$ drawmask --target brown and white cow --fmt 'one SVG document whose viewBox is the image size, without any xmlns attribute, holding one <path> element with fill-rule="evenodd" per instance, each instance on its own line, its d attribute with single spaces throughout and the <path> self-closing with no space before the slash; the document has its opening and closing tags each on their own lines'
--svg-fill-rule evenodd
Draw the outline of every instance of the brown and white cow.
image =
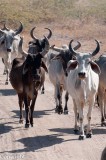
<svg viewBox="0 0 106 160">
<path fill-rule="evenodd" d="M 13 62 L 12 68 L 10 74 L 10 80 L 11 84 L 16 91 L 18 95 L 20 111 L 20 123 L 23 123 L 23 115 L 22 110 L 24 105 L 25 105 L 26 117 L 26 122 L 25 127 L 28 128 L 30 124 L 32 127 L 33 125 L 33 114 L 35 103 L 38 93 L 38 91 L 42 85 L 44 80 L 44 70 L 47 71 L 47 69 L 45 65 L 42 60 L 42 59 L 48 51 L 49 49 L 49 43 L 47 38 L 45 37 L 46 44 L 44 50 L 35 54 L 28 53 L 26 60 L 25 60 L 18 58 L 14 59 Z M 21 40 L 21 46 L 22 44 L 22 38 Z"/>
</svg>

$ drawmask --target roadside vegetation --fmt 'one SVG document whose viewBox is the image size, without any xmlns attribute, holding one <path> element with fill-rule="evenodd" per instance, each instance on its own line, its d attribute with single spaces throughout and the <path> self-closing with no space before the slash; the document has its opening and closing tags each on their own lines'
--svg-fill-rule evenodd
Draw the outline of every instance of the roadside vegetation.
<svg viewBox="0 0 106 160">
<path fill-rule="evenodd" d="M 92 38 L 93 37 L 106 37 L 106 0 L 54 0 L 0 0 L 0 21 L 4 21 L 5 20 L 8 26 L 15 27 L 16 24 L 17 26 L 18 21 L 21 21 L 24 25 L 24 32 L 28 32 L 33 26 L 47 26 L 59 33 L 62 34 L 68 33 L 67 34 L 71 33 L 72 38 L 74 34 L 75 37 L 86 37 Z M 0 23 L 0 26 L 2 26 L 2 23 Z"/>
</svg>

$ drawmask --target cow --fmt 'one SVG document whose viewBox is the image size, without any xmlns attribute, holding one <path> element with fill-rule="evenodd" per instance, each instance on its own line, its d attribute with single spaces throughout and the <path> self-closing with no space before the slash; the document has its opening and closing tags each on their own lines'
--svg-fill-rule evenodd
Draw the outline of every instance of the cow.
<svg viewBox="0 0 106 160">
<path fill-rule="evenodd" d="M 80 129 L 79 141 L 85 139 L 85 137 L 90 138 L 91 138 L 92 134 L 91 127 L 91 115 L 92 109 L 94 105 L 95 99 L 98 90 L 99 82 L 99 78 L 100 70 L 99 66 L 91 59 L 99 52 L 100 48 L 100 45 L 98 41 L 96 40 L 95 40 L 97 45 L 96 49 L 91 53 L 84 53 L 84 54 L 79 52 L 79 53 L 75 51 L 72 47 L 72 44 L 73 40 L 71 40 L 69 44 L 69 49 L 73 56 L 75 56 L 76 60 L 71 60 L 68 62 L 67 69 L 68 75 L 66 81 L 66 88 L 68 92 L 72 98 L 74 106 L 75 120 L 75 126 L 74 130 L 76 134 L 79 130 L 78 121 L 78 117 L 79 117 Z M 84 129 L 84 122 L 83 124 L 84 119 L 83 110 L 87 102 L 88 106 L 88 111 L 87 118 L 88 122 L 86 131 L 86 135 L 85 136 Z M 79 113 L 79 116 L 78 115 Z"/>
<path fill-rule="evenodd" d="M 7 28 L 5 22 L 4 25 L 2 29 L 0 30 L 5 31 L 9 31 L 9 28 Z M 6 67 L 4 67 L 4 70 L 3 75 L 7 74 L 6 73 Z M 4 36 L 2 35 L 4 34 L 0 32 L 0 37 Z M 2 57 L 2 61 L 4 65 L 4 59 Z M 3 41 L 2 43 L 4 43 Z"/>
<path fill-rule="evenodd" d="M 75 126 L 74 130 L 76 134 L 77 133 L 79 128 L 77 122 L 78 124 L 78 114 L 79 114 L 80 132 L 79 139 L 82 140 L 86 138 L 84 137 L 91 138 L 92 134 L 91 127 L 91 114 L 92 110 L 95 100 L 96 95 L 98 91 L 99 81 L 100 68 L 99 67 L 92 59 L 92 57 L 96 55 L 99 51 L 100 49 L 100 45 L 98 41 L 96 40 L 95 40 L 97 45 L 96 49 L 91 53 L 79 53 L 75 51 L 72 47 L 72 44 L 73 40 L 71 40 L 69 44 L 69 49 L 72 54 L 76 57 L 76 60 L 71 60 L 68 62 L 67 69 L 68 75 L 66 79 L 66 87 L 68 92 L 71 96 L 73 101 L 74 106 L 75 120 Z M 83 110 L 87 102 L 88 106 L 88 112 L 87 117 L 88 123 L 87 127 L 86 134 L 85 136 L 84 129 L 84 122 L 83 124 L 84 119 Z"/>
<path fill-rule="evenodd" d="M 40 52 L 44 49 L 45 45 L 45 38 L 39 39 L 34 35 L 34 31 L 36 27 L 33 27 L 30 32 L 30 36 L 32 37 L 33 41 L 30 41 L 29 44 L 28 53 L 30 53 L 37 54 L 35 53 Z M 52 33 L 51 29 L 47 28 L 44 28 L 49 31 L 49 34 L 47 36 L 48 39 L 50 39 L 52 35 Z M 41 90 L 41 94 L 44 94 L 45 88 L 43 83 Z M 43 59 L 43 62 L 46 63 L 46 54 Z M 36 49 L 35 51 L 35 47 L 36 45 Z"/>
<path fill-rule="evenodd" d="M 12 86 L 16 91 L 18 95 L 20 111 L 20 123 L 23 123 L 23 114 L 22 109 L 23 111 L 23 107 L 25 104 L 26 120 L 25 127 L 28 128 L 30 124 L 33 128 L 33 114 L 35 102 L 38 94 L 38 91 L 41 87 L 43 83 L 44 79 L 44 72 L 43 67 L 46 71 L 47 70 L 46 65 L 45 67 L 43 62 L 42 64 L 42 59 L 48 51 L 49 49 L 49 43 L 47 38 L 45 36 L 45 47 L 43 51 L 35 54 L 29 53 L 28 54 L 25 60 L 24 60 L 21 58 L 15 58 L 13 61 L 12 68 L 10 72 L 10 81 Z M 21 42 L 21 46 L 22 46 L 23 40 L 22 38 Z"/>
<path fill-rule="evenodd" d="M 55 50 L 56 51 L 60 53 L 53 52 L 49 52 L 47 55 L 48 70 L 49 78 L 54 87 L 54 94 L 56 105 L 55 111 L 59 114 L 62 114 L 63 113 L 62 102 L 62 96 L 63 90 L 66 90 L 66 86 L 65 81 L 67 75 L 66 70 L 67 64 L 70 59 L 72 59 L 72 55 L 71 52 L 70 52 L 68 47 L 64 47 L 60 48 L 52 46 L 51 49 Z M 64 114 L 68 114 L 67 102 L 68 100 L 68 92 L 66 92 L 65 97 L 65 101 Z M 78 43 L 75 47 L 75 49 L 78 49 L 80 47 L 80 43 Z"/>
<path fill-rule="evenodd" d="M 11 67 L 12 60 L 16 57 L 19 57 L 26 56 L 25 52 L 23 55 L 23 53 L 19 53 L 19 48 L 20 38 L 19 33 L 21 33 L 23 29 L 23 26 L 21 22 L 20 21 L 20 26 L 17 30 L 13 31 L 12 29 L 8 29 L 2 30 L 0 28 L 0 32 L 4 35 L 0 37 L 0 57 L 2 57 L 3 58 L 6 69 L 7 75 L 5 84 L 8 84 L 9 80 L 9 74 Z"/>
<path fill-rule="evenodd" d="M 100 77 L 99 86 L 97 97 L 98 97 L 97 101 L 99 105 L 101 112 L 101 126 L 106 126 L 106 75 L 105 77 L 106 71 L 106 55 L 104 54 L 102 55 L 96 60 L 95 61 L 99 66 L 101 70 L 101 73 L 99 77 Z"/>
</svg>

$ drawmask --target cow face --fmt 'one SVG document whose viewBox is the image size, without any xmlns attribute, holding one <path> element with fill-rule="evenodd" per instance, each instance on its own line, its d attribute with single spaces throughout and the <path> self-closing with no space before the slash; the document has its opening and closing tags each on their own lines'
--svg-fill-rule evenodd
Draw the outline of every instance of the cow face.
<svg viewBox="0 0 106 160">
<path fill-rule="evenodd" d="M 34 36 L 34 33 L 33 33 L 36 27 L 33 27 L 30 32 L 31 38 L 32 36 L 33 41 L 31 41 L 29 42 L 29 46 L 28 53 L 35 54 L 39 52 L 39 53 L 43 51 L 46 45 L 47 41 L 45 38 L 39 39 Z M 44 28 L 49 31 L 49 33 L 46 37 L 48 38 L 46 39 L 50 39 L 52 35 L 52 31 L 48 28 Z"/>
<path fill-rule="evenodd" d="M 98 65 L 94 62 L 91 60 L 91 55 L 90 54 L 86 54 L 84 55 L 77 55 L 76 60 L 73 60 L 69 61 L 67 70 L 70 71 L 68 70 L 72 70 L 77 69 L 77 76 L 81 79 L 86 79 L 84 78 L 88 77 L 89 70 L 91 69 L 98 74 L 100 74 L 100 69 Z"/>
<path fill-rule="evenodd" d="M 4 34 L 1 36 L 0 37 L 0 43 L 5 45 L 5 50 L 6 48 L 7 52 L 9 52 L 13 51 L 13 41 L 16 40 L 17 40 L 16 35 L 17 35 L 22 32 L 23 28 L 23 26 L 21 22 L 20 21 L 20 26 L 19 27 L 16 31 L 10 30 L 12 29 L 7 29 L 5 26 L 4 29 L 1 30 L 0 28 L 0 34 Z"/>
<path fill-rule="evenodd" d="M 72 61 L 69 61 L 67 70 L 74 69 L 77 67 L 77 73 L 79 78 L 81 79 L 85 79 L 88 75 L 90 69 L 91 69 L 98 74 L 100 74 L 100 69 L 98 65 L 94 62 L 92 61 L 92 57 L 96 55 L 99 51 L 100 49 L 100 45 L 98 41 L 96 40 L 95 39 L 96 45 L 97 45 L 95 50 L 91 53 L 83 53 L 85 54 L 78 52 L 77 52 L 72 48 L 72 44 L 73 40 L 71 40 L 69 44 L 69 49 L 72 54 L 72 55 L 76 57 L 76 60 Z"/>
<path fill-rule="evenodd" d="M 43 52 L 42 51 L 45 47 L 45 42 L 46 44 L 45 39 L 41 39 L 43 40 L 30 41 L 29 44 L 29 46 L 28 53 L 35 54 L 39 52 Z"/>
<path fill-rule="evenodd" d="M 24 75 L 28 73 L 30 73 L 31 78 L 32 76 L 33 81 L 39 81 L 40 79 L 40 69 L 42 61 L 42 55 L 40 54 L 35 54 L 37 55 L 33 54 L 28 54 L 28 55 L 25 62 L 24 61 L 23 74 Z"/>
<path fill-rule="evenodd" d="M 15 37 L 14 32 L 9 32 L 5 34 L 5 40 L 4 38 L 5 47 L 7 51 L 8 52 L 9 52 L 13 51 L 12 47 L 13 49 L 13 42 L 16 38 Z"/>
</svg>

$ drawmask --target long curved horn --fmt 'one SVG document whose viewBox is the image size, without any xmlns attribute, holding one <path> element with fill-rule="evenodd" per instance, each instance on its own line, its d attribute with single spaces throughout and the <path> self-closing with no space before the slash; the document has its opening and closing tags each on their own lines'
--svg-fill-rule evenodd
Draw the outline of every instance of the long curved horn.
<svg viewBox="0 0 106 160">
<path fill-rule="evenodd" d="M 72 55 L 77 56 L 78 56 L 78 52 L 77 54 L 74 49 L 72 47 L 72 42 L 75 40 L 72 39 L 69 44 L 69 49 L 72 54 Z"/>
<path fill-rule="evenodd" d="M 51 49 L 55 51 L 60 52 L 64 50 L 63 48 L 55 47 L 57 46 L 54 45 L 50 46 L 50 50 Z"/>
<path fill-rule="evenodd" d="M 3 26 L 2 30 L 6 30 L 9 31 L 10 29 L 6 27 L 6 24 L 4 22 L 4 28 Z"/>
<path fill-rule="evenodd" d="M 47 37 L 49 40 L 51 38 L 52 34 L 52 33 L 51 29 L 47 28 L 44 29 L 46 29 L 50 32 L 49 33 Z"/>
<path fill-rule="evenodd" d="M 22 32 L 23 28 L 23 25 L 19 20 L 20 24 L 19 28 L 15 31 L 15 35 L 20 34 Z"/>
<path fill-rule="evenodd" d="M 46 55 L 49 50 L 50 46 L 49 42 L 47 38 L 47 37 L 44 36 L 45 42 L 45 47 L 43 51 L 39 53 L 44 57 Z"/>
<path fill-rule="evenodd" d="M 69 49 L 67 45 L 62 45 L 62 48 L 58 47 L 57 47 L 54 45 L 50 46 L 50 49 L 54 49 L 52 50 L 59 52 L 64 51 Z"/>
<path fill-rule="evenodd" d="M 37 27 L 33 27 L 30 32 L 30 34 L 33 40 L 34 38 L 35 42 L 37 39 L 34 35 L 33 33 L 35 28 Z"/>
<path fill-rule="evenodd" d="M 96 40 L 95 39 L 97 46 L 96 48 L 91 55 L 94 56 L 100 51 L 100 45 L 98 41 Z"/>
<path fill-rule="evenodd" d="M 76 50 L 79 49 L 81 47 L 81 43 L 78 41 L 76 42 L 79 43 L 72 49 Z"/>
<path fill-rule="evenodd" d="M 21 54 L 26 57 L 28 54 L 27 52 L 23 50 L 23 37 L 20 37 L 19 48 L 18 49 Z"/>
</svg>

